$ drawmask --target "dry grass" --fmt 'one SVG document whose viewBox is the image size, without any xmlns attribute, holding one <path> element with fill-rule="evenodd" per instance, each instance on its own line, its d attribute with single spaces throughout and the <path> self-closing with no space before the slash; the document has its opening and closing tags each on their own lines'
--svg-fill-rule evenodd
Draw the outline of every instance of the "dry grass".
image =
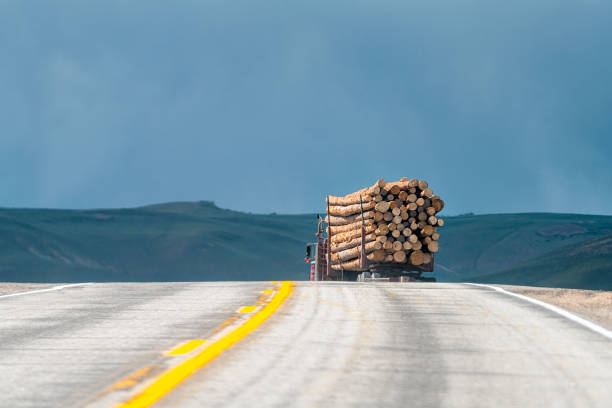
<svg viewBox="0 0 612 408">
<path fill-rule="evenodd" d="M 526 286 L 496 285 L 509 291 L 531 297 L 554 305 L 565 309 L 608 328 L 612 329 L 612 291 L 603 291 L 534 287 Z"/>
<path fill-rule="evenodd" d="M 0 296 L 3 295 L 20 292 L 24 292 L 33 290 L 42 289 L 54 286 L 57 284 L 28 283 L 0 283 Z"/>
</svg>

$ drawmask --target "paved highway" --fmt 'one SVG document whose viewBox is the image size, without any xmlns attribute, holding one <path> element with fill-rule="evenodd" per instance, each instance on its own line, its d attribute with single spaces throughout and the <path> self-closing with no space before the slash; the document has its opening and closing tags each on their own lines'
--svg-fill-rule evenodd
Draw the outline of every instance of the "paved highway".
<svg viewBox="0 0 612 408">
<path fill-rule="evenodd" d="M 266 282 L 228 283 L 94 284 L 0 298 L 0 371 L 0 407 L 142 406 L 141 401 L 156 399 L 155 407 L 255 406 L 514 407 L 612 407 L 612 340 L 545 308 L 488 288 L 463 284 L 383 283 L 318 283 L 300 282 L 283 293 L 286 284 Z"/>
</svg>

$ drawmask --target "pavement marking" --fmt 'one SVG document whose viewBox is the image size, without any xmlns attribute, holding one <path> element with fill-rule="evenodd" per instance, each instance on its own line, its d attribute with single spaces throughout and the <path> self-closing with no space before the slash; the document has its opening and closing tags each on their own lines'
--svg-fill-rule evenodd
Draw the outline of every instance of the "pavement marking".
<svg viewBox="0 0 612 408">
<path fill-rule="evenodd" d="M 470 285 L 489 288 L 501 293 L 521 299 L 540 306 L 563 316 L 581 325 L 610 339 L 612 339 L 612 331 L 611 331 L 592 322 L 571 313 L 564 309 L 530 297 L 507 291 L 502 288 L 490 285 L 471 283 L 464 283 Z"/>
<path fill-rule="evenodd" d="M 251 313 L 258 307 L 256 306 L 244 306 L 238 310 L 238 313 Z"/>
<path fill-rule="evenodd" d="M 0 298 L 5 298 L 24 295 L 31 294 L 47 292 L 61 290 L 66 288 L 73 287 L 88 285 L 89 285 L 93 283 L 78 283 L 76 284 L 71 284 L 65 285 L 55 286 L 51 288 L 37 290 L 24 292 L 19 292 L 5 295 L 1 295 Z"/>
<path fill-rule="evenodd" d="M 151 364 L 140 369 L 114 384 L 108 389 L 111 390 L 122 389 L 131 387 L 137 384 L 143 380 L 149 373 L 157 367 L 157 364 Z"/>
<path fill-rule="evenodd" d="M 200 339 L 196 340 L 191 340 L 177 347 L 171 351 L 167 353 L 164 354 L 168 356 L 177 355 L 181 355 L 186 354 L 190 352 L 200 346 L 207 341 L 205 340 Z"/>
<path fill-rule="evenodd" d="M 264 290 L 263 293 L 265 294 L 269 294 L 274 293 L 274 290 Z"/>
<path fill-rule="evenodd" d="M 286 298 L 293 292 L 294 284 L 289 281 L 284 281 L 268 304 L 247 320 L 241 325 L 225 336 L 211 344 L 196 355 L 169 369 L 161 375 L 157 379 L 138 394 L 126 402 L 119 404 L 115 408 L 132 408 L 149 407 L 168 393 L 196 371 L 203 367 L 227 349 L 256 329 L 277 310 Z"/>
</svg>

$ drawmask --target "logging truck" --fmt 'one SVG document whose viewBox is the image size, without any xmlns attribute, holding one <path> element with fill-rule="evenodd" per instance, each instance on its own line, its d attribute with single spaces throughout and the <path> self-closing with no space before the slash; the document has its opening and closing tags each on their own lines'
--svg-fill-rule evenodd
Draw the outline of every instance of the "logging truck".
<svg viewBox="0 0 612 408">
<path fill-rule="evenodd" d="M 329 237 L 322 226 L 323 219 L 317 214 L 318 224 L 315 241 L 307 244 L 305 262 L 310 265 L 309 281 L 384 281 L 397 282 L 418 281 L 435 282 L 436 278 L 422 276 L 423 272 L 433 272 L 434 260 L 433 254 L 429 263 L 418 265 L 394 263 L 394 264 L 375 262 L 369 260 L 365 253 L 365 246 L 361 245 L 359 258 L 360 262 L 358 270 L 339 270 L 330 268 L 330 258 Z M 366 234 L 362 227 L 362 235 Z"/>
</svg>

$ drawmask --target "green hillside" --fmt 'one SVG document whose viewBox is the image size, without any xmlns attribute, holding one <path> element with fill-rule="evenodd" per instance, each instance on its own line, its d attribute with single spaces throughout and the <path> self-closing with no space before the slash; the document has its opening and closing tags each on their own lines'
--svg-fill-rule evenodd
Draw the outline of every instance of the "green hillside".
<svg viewBox="0 0 612 408">
<path fill-rule="evenodd" d="M 218 208 L 210 201 L 161 204 L 130 209 L 70 210 L 29 209 L 0 209 L 0 280 L 59 282 L 88 281 L 242 280 L 307 279 L 308 268 L 303 261 L 305 243 L 313 240 L 316 227 L 316 215 L 262 215 L 242 213 Z M 542 276 L 556 271 L 555 261 L 568 252 L 552 252 L 612 234 L 612 217 L 563 214 L 500 214 L 496 215 L 470 215 L 446 218 L 447 224 L 441 231 L 441 248 L 436 257 L 435 275 L 439 280 L 456 281 L 493 279 L 492 273 L 513 273 L 514 283 L 526 282 L 514 268 L 533 264 Z M 599 257 L 586 257 L 578 264 L 581 273 L 573 276 L 572 287 L 596 284 L 595 280 L 583 275 L 606 265 L 607 253 Z"/>
<path fill-rule="evenodd" d="M 507 284 L 554 287 L 608 290 L 612 290 L 612 233 L 602 237 L 575 244 L 569 245 L 503 271 L 474 278 L 474 282 L 502 283 Z"/>
</svg>

